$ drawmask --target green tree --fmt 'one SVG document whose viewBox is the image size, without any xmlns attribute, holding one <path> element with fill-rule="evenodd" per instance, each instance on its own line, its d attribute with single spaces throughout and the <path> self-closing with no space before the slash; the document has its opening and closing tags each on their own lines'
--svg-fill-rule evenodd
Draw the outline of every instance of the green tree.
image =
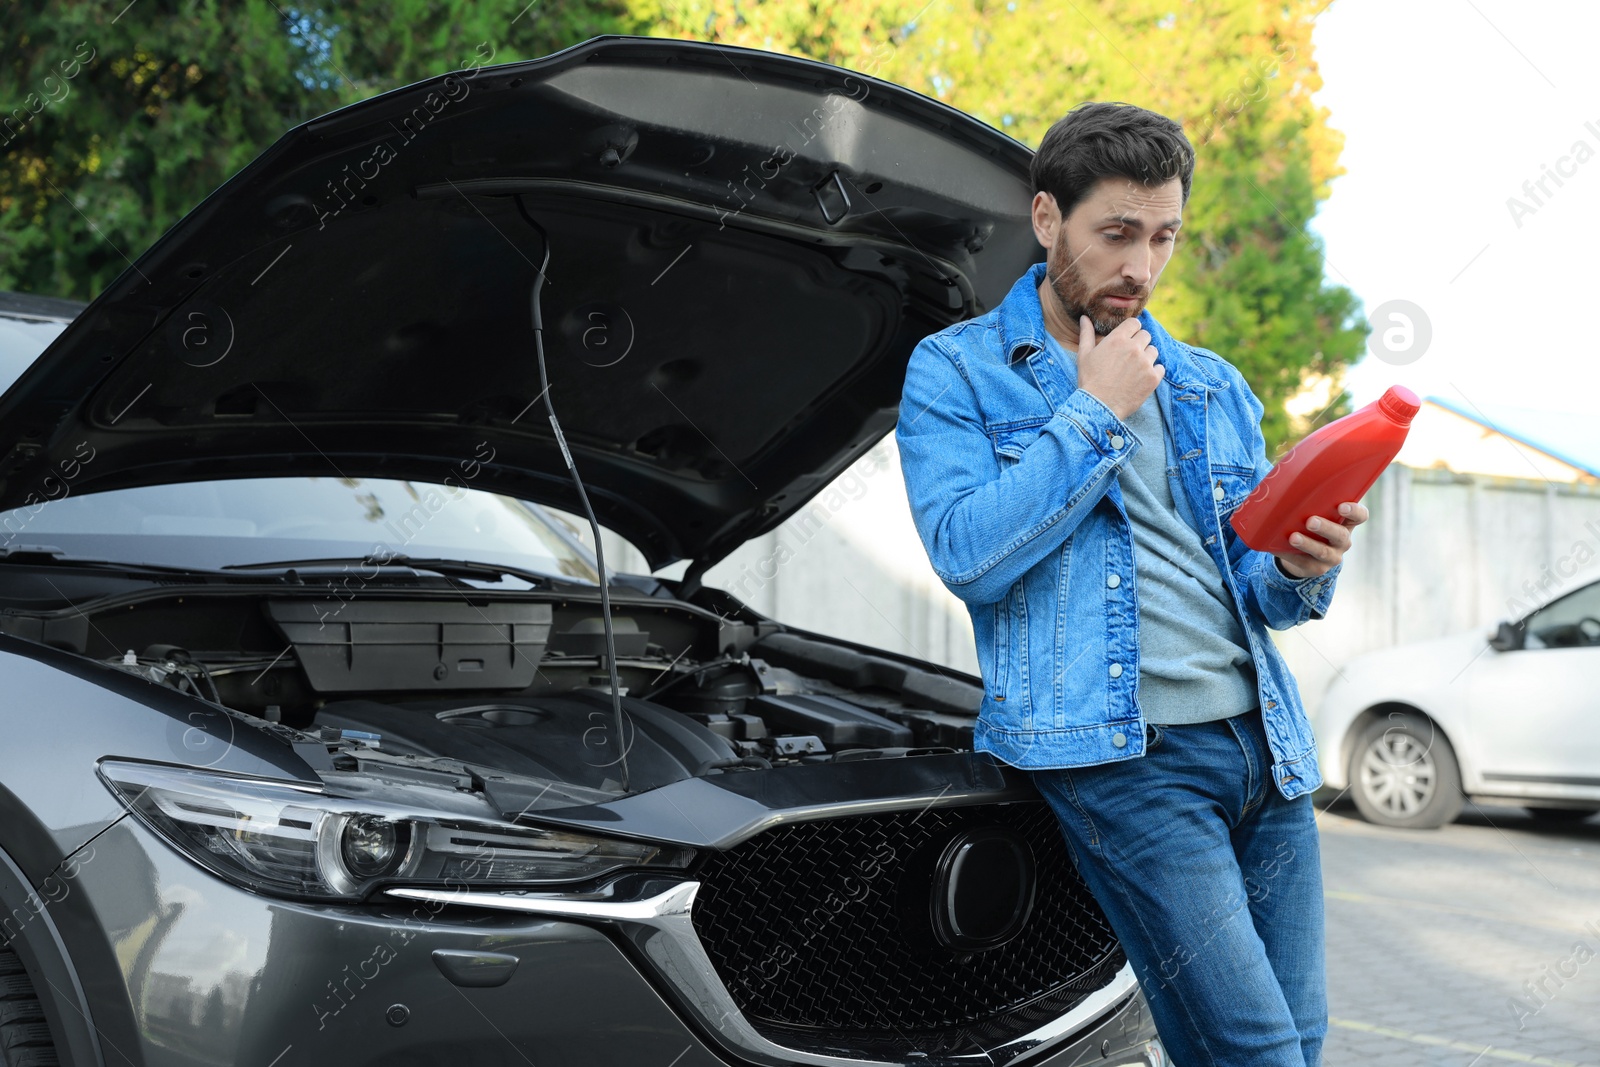
<svg viewBox="0 0 1600 1067">
<path fill-rule="evenodd" d="M 0 37 L 9 43 L 0 65 L 0 237 L 0 287 L 86 299 L 99 291 L 173 223 L 293 126 L 339 106 L 429 76 L 475 64 L 537 57 L 600 33 L 628 32 L 638 26 L 620 0 L 503 0 L 395 0 L 312 7 L 285 0 L 139 0 L 126 6 L 101 0 L 55 0 L 41 9 L 23 3 L 0 6 Z"/>
<path fill-rule="evenodd" d="M 1175 258 L 1164 275 L 1151 309 L 1177 336 L 1219 352 L 1240 368 L 1267 409 L 1262 428 L 1273 453 L 1310 428 L 1348 411 L 1348 396 L 1336 384 L 1334 401 L 1313 422 L 1292 421 L 1283 405 L 1311 383 L 1333 379 L 1360 356 L 1368 328 L 1349 289 L 1323 284 L 1321 243 L 1307 227 L 1338 168 L 1342 138 L 1310 96 L 1321 84 L 1311 45 L 1312 21 L 1330 0 L 975 0 L 840 0 L 635 0 L 652 33 L 724 42 L 809 56 L 909 86 L 976 116 L 1032 146 L 1075 103 L 1091 99 L 1128 101 L 1182 121 L 1197 152 L 1197 174 Z"/>
</svg>

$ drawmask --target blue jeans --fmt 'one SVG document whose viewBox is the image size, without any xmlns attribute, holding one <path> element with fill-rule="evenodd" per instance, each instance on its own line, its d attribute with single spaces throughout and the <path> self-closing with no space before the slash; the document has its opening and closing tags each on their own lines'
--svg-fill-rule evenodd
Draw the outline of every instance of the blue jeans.
<svg viewBox="0 0 1600 1067">
<path fill-rule="evenodd" d="M 1318 836 L 1309 794 L 1285 801 L 1271 781 L 1271 758 L 1258 709 L 1232 718 L 1199 724 L 1147 725 L 1147 754 L 1138 759 L 1086 767 L 1029 772 L 1057 816 L 1074 862 L 1119 937 L 1149 1003 L 1156 1026 L 1176 1067 L 1318 1067 L 1327 1026 L 1323 905 Z"/>
</svg>

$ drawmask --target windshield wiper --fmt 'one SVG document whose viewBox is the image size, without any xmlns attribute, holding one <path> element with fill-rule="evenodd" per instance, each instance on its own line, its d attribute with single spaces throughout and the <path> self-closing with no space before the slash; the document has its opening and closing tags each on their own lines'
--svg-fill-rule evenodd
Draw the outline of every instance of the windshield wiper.
<svg viewBox="0 0 1600 1067">
<path fill-rule="evenodd" d="M 447 577 L 484 578 L 513 577 L 541 587 L 549 587 L 552 582 L 551 576 L 509 565 L 437 558 L 414 558 L 401 554 L 380 559 L 373 557 L 327 557 L 256 563 L 228 564 L 220 569 L 227 571 L 274 570 L 292 570 L 321 567 L 401 567 L 417 571 L 425 571 Z"/>
<path fill-rule="evenodd" d="M 21 545 L 0 548 L 0 564 L 68 567 L 98 570 L 112 570 L 133 574 L 145 574 L 199 576 L 216 572 L 181 566 L 130 562 L 68 555 L 64 550 L 53 546 L 37 545 Z"/>
</svg>

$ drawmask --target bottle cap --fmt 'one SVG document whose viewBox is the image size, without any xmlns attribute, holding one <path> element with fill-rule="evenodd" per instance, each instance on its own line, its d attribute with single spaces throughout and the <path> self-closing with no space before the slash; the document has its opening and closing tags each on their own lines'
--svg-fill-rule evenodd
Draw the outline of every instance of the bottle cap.
<svg viewBox="0 0 1600 1067">
<path fill-rule="evenodd" d="M 1414 393 L 1403 386 L 1396 385 L 1388 388 L 1380 398 L 1378 402 L 1379 409 L 1395 422 L 1403 426 L 1408 426 L 1420 408 L 1420 401 Z"/>
</svg>

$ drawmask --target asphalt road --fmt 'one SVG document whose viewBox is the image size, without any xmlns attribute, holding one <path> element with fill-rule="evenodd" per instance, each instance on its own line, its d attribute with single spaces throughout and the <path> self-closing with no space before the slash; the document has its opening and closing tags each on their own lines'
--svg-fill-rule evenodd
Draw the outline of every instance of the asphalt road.
<svg viewBox="0 0 1600 1067">
<path fill-rule="evenodd" d="M 1488 1067 L 1516 1063 L 1563 1067 L 1600 1067 L 1600 816 L 1560 829 L 1536 824 L 1518 808 L 1468 806 L 1458 823 L 1437 831 L 1397 831 L 1367 824 L 1346 800 L 1319 812 L 1326 905 L 1330 1026 L 1325 1067 Z"/>
</svg>

